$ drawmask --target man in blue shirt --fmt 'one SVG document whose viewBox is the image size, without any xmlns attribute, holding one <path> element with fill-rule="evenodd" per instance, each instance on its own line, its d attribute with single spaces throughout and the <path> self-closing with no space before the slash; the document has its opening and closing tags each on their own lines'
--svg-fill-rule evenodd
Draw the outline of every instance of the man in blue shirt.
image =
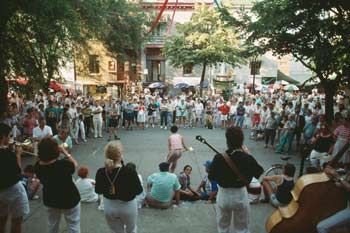
<svg viewBox="0 0 350 233">
<path fill-rule="evenodd" d="M 148 193 L 146 197 L 146 201 L 149 206 L 154 208 L 165 209 L 170 208 L 173 199 L 175 195 L 175 202 L 178 206 L 180 199 L 180 189 L 181 187 L 178 180 L 177 176 L 173 173 L 169 173 L 169 168 L 170 164 L 162 161 L 159 165 L 160 172 L 150 175 L 147 180 L 147 187 Z"/>
</svg>

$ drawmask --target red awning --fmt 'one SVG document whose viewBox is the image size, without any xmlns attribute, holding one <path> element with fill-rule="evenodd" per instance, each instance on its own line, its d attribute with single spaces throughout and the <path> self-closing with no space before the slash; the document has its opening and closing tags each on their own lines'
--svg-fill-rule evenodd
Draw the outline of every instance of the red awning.
<svg viewBox="0 0 350 233">
<path fill-rule="evenodd" d="M 65 92 L 64 88 L 59 84 L 55 82 L 51 81 L 49 85 L 49 89 L 50 88 L 57 92 Z"/>
</svg>

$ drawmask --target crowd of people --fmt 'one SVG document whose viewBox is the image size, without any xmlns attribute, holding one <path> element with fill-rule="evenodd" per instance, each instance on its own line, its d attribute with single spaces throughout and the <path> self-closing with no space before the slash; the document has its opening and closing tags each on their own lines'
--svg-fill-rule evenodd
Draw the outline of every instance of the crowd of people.
<svg viewBox="0 0 350 233">
<path fill-rule="evenodd" d="M 0 232 L 4 232 L 8 216 L 11 216 L 12 232 L 20 232 L 22 218 L 29 213 L 28 199 L 38 199 L 37 192 L 42 187 L 44 204 L 47 208 L 48 224 L 48 232 L 58 232 L 61 215 L 65 216 L 69 232 L 80 232 L 80 202 L 100 202 L 99 209 L 104 210 L 107 222 L 113 232 L 130 232 L 137 232 L 137 223 L 138 209 L 146 205 L 154 208 L 165 209 L 184 201 L 192 201 L 203 200 L 207 203 L 218 203 L 218 232 L 223 233 L 229 232 L 232 214 L 234 217 L 233 226 L 239 232 L 249 232 L 249 201 L 246 187 L 252 179 L 258 180 L 264 170 L 243 145 L 244 138 L 242 128 L 250 129 L 250 139 L 263 142 L 264 147 L 274 149 L 276 153 L 285 153 L 289 155 L 299 150 L 301 144 L 313 144 L 313 149 L 310 155 L 311 164 L 320 170 L 326 167 L 327 161 L 349 143 L 350 135 L 350 115 L 341 98 L 337 102 L 334 120 L 331 125 L 327 124 L 321 95 L 315 93 L 309 94 L 282 92 L 241 95 L 233 95 L 227 101 L 221 95 L 205 96 L 204 98 L 184 92 L 178 95 L 169 95 L 160 91 L 151 92 L 147 90 L 119 99 L 107 98 L 98 100 L 88 96 L 64 96 L 47 94 L 38 94 L 31 101 L 14 94 L 9 97 L 10 104 L 8 112 L 1 114 L 0 133 L 0 172 L 8 177 L 0 182 Z M 137 173 L 135 163 L 123 164 L 123 150 L 118 132 L 123 129 L 127 131 L 144 130 L 149 127 L 172 131 L 168 141 L 168 154 L 164 161 L 160 161 L 159 171 L 146 178 L 148 188 L 144 188 L 142 176 Z M 202 127 L 211 130 L 217 128 L 224 129 L 228 148 L 225 152 L 228 160 L 232 160 L 239 170 L 234 169 L 220 153 L 211 160 L 205 161 L 204 166 L 207 173 L 195 190 L 190 180 L 192 165 L 186 165 L 178 176 L 174 172 L 183 151 L 191 149 L 177 131 L 181 128 L 189 130 L 196 127 Z M 105 166 L 99 169 L 94 180 L 89 178 L 89 168 L 85 166 L 78 167 L 78 163 L 71 154 L 73 144 L 86 143 L 89 138 L 103 138 L 103 129 L 107 130 L 109 143 L 105 147 Z M 265 196 L 261 202 L 269 202 L 276 207 L 287 205 L 291 199 L 290 191 L 293 189 L 295 166 L 289 165 L 284 167 L 283 175 L 263 179 L 262 185 Z M 35 165 L 21 169 L 21 146 L 9 149 L 12 142 L 23 141 L 28 138 L 33 143 L 33 153 L 38 157 Z M 350 150 L 348 149 L 342 159 L 344 163 L 350 163 Z M 79 179 L 74 182 L 72 176 L 78 170 Z M 339 175 L 333 170 L 329 174 L 339 179 Z M 322 224 L 318 232 L 327 232 Z M 273 190 L 271 183 L 277 184 L 277 190 Z M 327 227 L 334 224 L 327 221 Z"/>
</svg>

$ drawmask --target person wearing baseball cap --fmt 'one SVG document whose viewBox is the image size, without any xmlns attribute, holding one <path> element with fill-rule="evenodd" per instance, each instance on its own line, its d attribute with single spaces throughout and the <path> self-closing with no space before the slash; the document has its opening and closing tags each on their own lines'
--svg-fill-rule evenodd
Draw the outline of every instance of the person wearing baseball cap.
<svg viewBox="0 0 350 233">
<path fill-rule="evenodd" d="M 200 195 L 200 199 L 203 200 L 205 200 L 207 204 L 209 204 L 215 202 L 218 190 L 218 187 L 216 182 L 211 180 L 209 180 L 208 175 L 210 168 L 212 164 L 212 160 L 208 160 L 202 165 L 204 165 L 206 173 L 207 173 L 199 185 L 197 189 L 197 191 Z"/>
</svg>

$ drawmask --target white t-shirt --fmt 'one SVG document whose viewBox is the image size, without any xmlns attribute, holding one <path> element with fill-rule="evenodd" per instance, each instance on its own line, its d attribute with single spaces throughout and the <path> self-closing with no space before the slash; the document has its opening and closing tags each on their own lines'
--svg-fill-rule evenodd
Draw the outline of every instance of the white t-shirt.
<svg viewBox="0 0 350 233">
<path fill-rule="evenodd" d="M 94 106 L 92 108 L 92 112 L 99 111 L 101 112 L 97 114 L 94 114 L 93 112 L 93 118 L 96 119 L 102 119 L 102 110 L 103 110 L 101 106 L 96 106 L 98 107 Z"/>
<path fill-rule="evenodd" d="M 43 129 L 43 130 L 38 126 L 33 129 L 33 137 L 35 138 L 39 138 L 40 140 L 44 138 L 45 136 L 50 135 L 52 136 L 53 135 L 52 130 L 50 126 L 45 125 Z"/>
<path fill-rule="evenodd" d="M 93 180 L 89 178 L 83 178 L 85 179 L 80 178 L 74 182 L 80 194 L 81 200 L 81 202 L 97 202 L 98 198 L 98 194 L 96 194 L 94 190 L 95 190 L 94 185 L 92 185 Z"/>
</svg>

